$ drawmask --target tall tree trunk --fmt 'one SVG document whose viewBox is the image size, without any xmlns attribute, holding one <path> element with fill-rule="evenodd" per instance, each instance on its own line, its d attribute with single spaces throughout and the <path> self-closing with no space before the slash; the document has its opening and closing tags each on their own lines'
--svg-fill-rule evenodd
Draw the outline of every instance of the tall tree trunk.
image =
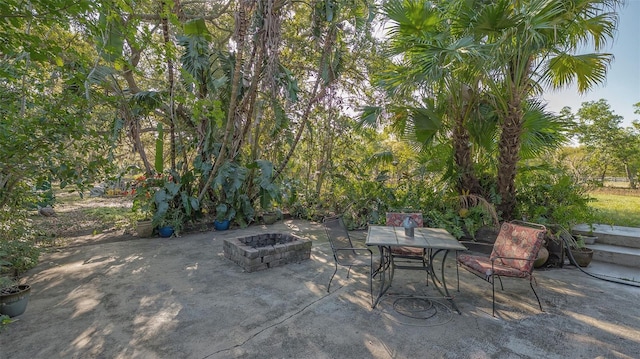
<svg viewBox="0 0 640 359">
<path fill-rule="evenodd" d="M 169 108 L 170 113 L 169 117 L 170 125 L 170 151 L 171 169 L 176 170 L 176 148 L 175 125 L 175 110 L 174 87 L 174 78 L 173 53 L 171 49 L 172 44 L 170 42 L 168 20 L 166 13 L 172 10 L 167 9 L 166 2 L 162 1 L 161 4 L 161 11 L 162 15 L 161 18 L 163 34 L 163 39 L 164 41 L 167 66 L 167 72 L 169 88 L 169 95 L 170 99 Z"/>
<path fill-rule="evenodd" d="M 149 161 L 143 144 L 140 135 L 141 130 L 140 125 L 139 119 L 135 117 L 130 118 L 128 110 L 125 110 L 128 112 L 124 116 L 127 120 L 130 130 L 130 135 L 133 142 L 134 148 L 139 155 L 142 161 L 145 168 L 145 172 L 149 177 L 153 172 L 153 167 Z"/>
<path fill-rule="evenodd" d="M 635 172 L 630 165 L 626 164 L 624 165 L 627 177 L 629 181 L 630 190 L 631 189 L 636 189 L 637 185 L 636 184 L 634 173 Z"/>
<path fill-rule="evenodd" d="M 235 133 L 235 126 L 239 108 L 238 105 L 238 95 L 242 78 L 242 72 L 247 31 L 249 24 L 249 13 L 253 10 L 254 2 L 251 0 L 241 0 L 237 5 L 237 9 L 235 14 L 236 24 L 235 38 L 237 51 L 231 83 L 230 101 L 227 116 L 227 121 L 221 147 L 212 169 L 198 196 L 198 200 L 200 203 L 214 179 L 217 172 L 222 164 L 226 159 L 227 153 L 227 149 Z"/>
<path fill-rule="evenodd" d="M 330 61 L 330 56 L 336 36 L 337 29 L 334 25 L 325 36 L 325 41 L 318 69 L 319 69 L 312 91 L 309 97 L 309 101 L 306 106 L 302 114 L 300 127 L 288 152 L 274 173 L 274 179 L 278 177 L 286 167 L 294 152 L 305 128 L 309 121 L 310 114 L 315 104 L 325 96 L 327 89 L 327 87 L 331 85 L 331 81 L 325 82 L 322 77 L 321 74 L 322 69 L 326 62 Z"/>
<path fill-rule="evenodd" d="M 501 133 L 499 143 L 498 187 L 498 190 L 501 197 L 501 201 L 498 207 L 501 212 L 502 218 L 506 220 L 512 220 L 516 204 L 515 193 L 515 184 L 516 168 L 519 158 L 519 154 L 521 142 L 522 122 L 522 111 L 520 101 L 516 98 L 513 102 L 509 104 L 509 111 L 501 127 Z"/>
<path fill-rule="evenodd" d="M 497 179 L 498 192 L 501 197 L 501 201 L 498 208 L 504 221 L 513 219 L 516 206 L 516 195 L 515 180 L 519 158 L 524 112 L 524 104 L 531 87 L 530 75 L 533 58 L 529 56 L 525 61 L 518 54 L 508 66 L 506 93 L 507 98 L 506 109 L 501 127 L 499 146 L 499 159 Z"/>
<path fill-rule="evenodd" d="M 456 120 L 453 135 L 454 159 L 455 163 L 458 168 L 460 175 L 458 183 L 459 189 L 458 187 L 459 192 L 466 192 L 481 195 L 483 191 L 473 169 L 473 163 L 471 159 L 470 139 L 469 134 L 464 124 L 464 118 L 461 114 Z"/>
</svg>

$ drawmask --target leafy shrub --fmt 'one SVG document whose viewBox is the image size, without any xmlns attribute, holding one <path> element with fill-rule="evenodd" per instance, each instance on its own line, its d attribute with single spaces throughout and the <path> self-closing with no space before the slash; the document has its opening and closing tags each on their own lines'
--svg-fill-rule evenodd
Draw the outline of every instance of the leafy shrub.
<svg viewBox="0 0 640 359">
<path fill-rule="evenodd" d="M 577 223 L 592 223 L 594 214 L 588 203 L 592 200 L 585 187 L 561 168 L 553 168 L 546 166 L 523 168 L 516 180 L 518 190 L 516 211 L 518 218 L 542 224 L 557 224 L 565 228 L 570 228 Z"/>
<path fill-rule="evenodd" d="M 13 277 L 17 277 L 22 273 L 29 269 L 33 268 L 37 265 L 40 252 L 39 248 L 31 241 L 18 239 L 12 240 L 0 240 L 0 263 L 5 263 L 2 267 L 2 272 L 9 272 Z"/>
</svg>

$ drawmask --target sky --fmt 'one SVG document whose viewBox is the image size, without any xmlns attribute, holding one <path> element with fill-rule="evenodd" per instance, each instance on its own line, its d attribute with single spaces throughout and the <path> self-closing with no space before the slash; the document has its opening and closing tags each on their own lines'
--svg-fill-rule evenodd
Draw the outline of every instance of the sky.
<svg viewBox="0 0 640 359">
<path fill-rule="evenodd" d="M 633 120 L 640 120 L 640 115 L 634 113 L 633 104 L 640 102 L 640 0 L 627 0 L 626 6 L 619 10 L 619 17 L 618 32 L 614 41 L 601 51 L 614 54 L 614 58 L 609 68 L 606 82 L 592 89 L 584 95 L 580 95 L 575 86 L 562 90 L 546 90 L 543 97 L 547 102 L 547 109 L 558 114 L 565 105 L 571 107 L 573 114 L 579 110 L 583 102 L 606 99 L 615 114 L 624 117 L 623 126 L 630 126 Z"/>
</svg>

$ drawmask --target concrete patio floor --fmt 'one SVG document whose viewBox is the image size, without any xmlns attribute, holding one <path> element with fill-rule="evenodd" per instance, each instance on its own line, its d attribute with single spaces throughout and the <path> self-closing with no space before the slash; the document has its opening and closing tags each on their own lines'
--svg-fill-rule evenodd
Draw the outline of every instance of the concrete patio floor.
<svg viewBox="0 0 640 359">
<path fill-rule="evenodd" d="M 412 309 L 410 301 L 398 296 L 406 294 L 437 295 L 432 283 L 426 284 L 423 273 L 412 271 L 398 271 L 390 292 L 375 309 L 371 308 L 366 273 L 357 269 L 346 279 L 346 269 L 340 269 L 328 294 L 326 286 L 334 268 L 329 246 L 321 226 L 312 222 L 293 220 L 267 227 L 259 226 L 227 231 L 194 233 L 171 239 L 149 238 L 65 248 L 42 256 L 40 265 L 27 273 L 23 281 L 32 286 L 32 295 L 26 312 L 0 334 L 0 358 L 372 358 L 638 358 L 640 354 L 640 288 L 611 283 L 588 276 L 573 267 L 537 271 L 538 290 L 544 310 L 540 312 L 527 280 L 504 279 L 505 291 L 497 291 L 497 316 L 491 316 L 491 285 L 464 271 L 460 272 L 461 288 L 455 299 L 462 315 L 452 312 L 446 301 L 432 300 L 433 307 L 423 312 L 412 312 L 413 316 L 431 317 L 427 319 L 410 318 L 398 312 Z M 313 240 L 312 259 L 248 274 L 223 256 L 223 238 L 256 234 L 260 232 L 291 232 Z M 447 265 L 446 278 L 455 290 L 456 278 L 455 264 L 452 259 Z M 363 245 L 364 231 L 353 235 Z"/>
</svg>

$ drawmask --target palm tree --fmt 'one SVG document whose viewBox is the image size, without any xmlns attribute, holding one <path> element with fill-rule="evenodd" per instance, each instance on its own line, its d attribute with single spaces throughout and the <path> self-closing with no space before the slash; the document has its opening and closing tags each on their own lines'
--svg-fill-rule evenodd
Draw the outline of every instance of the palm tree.
<svg viewBox="0 0 640 359">
<path fill-rule="evenodd" d="M 502 201 L 499 207 L 505 219 L 511 219 L 515 205 L 515 186 L 516 166 L 520 157 L 521 138 L 527 101 L 539 94 L 545 85 L 555 88 L 564 87 L 576 80 L 579 91 L 584 92 L 593 86 L 604 81 L 612 55 L 599 52 L 614 35 L 617 24 L 617 8 L 623 4 L 623 0 L 531 0 L 523 1 L 501 0 L 486 2 L 478 0 L 484 5 L 477 7 L 477 16 L 471 18 L 467 30 L 485 41 L 485 45 L 493 47 L 492 66 L 487 66 L 486 84 L 490 88 L 494 105 L 500 119 L 499 159 L 498 172 L 498 188 Z M 593 45 L 594 53 L 575 55 L 576 51 L 589 44 Z"/>
<path fill-rule="evenodd" d="M 491 151 L 492 143 L 497 142 L 497 187 L 501 199 L 499 205 L 503 218 L 511 219 L 515 206 L 515 187 L 516 165 L 522 156 L 523 137 L 532 153 L 563 141 L 561 121 L 547 113 L 534 100 L 545 85 L 555 88 L 566 86 L 575 80 L 581 93 L 604 80 L 611 55 L 597 52 L 613 37 L 617 23 L 616 10 L 623 0 L 569 0 L 423 1 L 391 0 L 385 4 L 385 14 L 393 23 L 389 34 L 391 55 L 401 59 L 380 81 L 388 92 L 405 97 L 409 105 L 393 109 L 414 121 L 414 128 L 428 128 L 426 139 L 433 139 L 438 132 L 451 136 L 455 162 L 459 175 L 458 190 L 480 192 L 472 158 L 474 151 Z M 592 43 L 595 53 L 575 55 L 577 50 Z M 527 122 L 537 125 L 536 132 L 526 126 Z M 487 102 L 491 105 L 491 111 L 481 111 Z M 365 116 L 370 114 L 380 110 L 370 109 Z"/>
<path fill-rule="evenodd" d="M 400 61 L 381 76 L 379 83 L 389 92 L 400 98 L 407 105 L 391 108 L 392 112 L 407 115 L 395 117 L 403 122 L 409 120 L 413 121 L 412 125 L 399 127 L 415 131 L 415 139 L 420 141 L 424 147 L 432 142 L 438 132 L 452 137 L 453 158 L 457 191 L 481 194 L 482 190 L 472 160 L 472 142 L 467 128 L 470 121 L 483 121 L 480 106 L 481 95 L 480 88 L 480 71 L 476 64 L 482 63 L 485 55 L 481 51 L 480 44 L 467 34 L 461 32 L 457 22 L 460 18 L 455 10 L 459 7 L 454 3 L 444 2 L 437 6 L 430 2 L 424 1 L 409 2 L 400 0 L 391 0 L 384 5 L 384 13 L 392 22 L 389 33 L 389 56 L 401 56 Z"/>
</svg>

